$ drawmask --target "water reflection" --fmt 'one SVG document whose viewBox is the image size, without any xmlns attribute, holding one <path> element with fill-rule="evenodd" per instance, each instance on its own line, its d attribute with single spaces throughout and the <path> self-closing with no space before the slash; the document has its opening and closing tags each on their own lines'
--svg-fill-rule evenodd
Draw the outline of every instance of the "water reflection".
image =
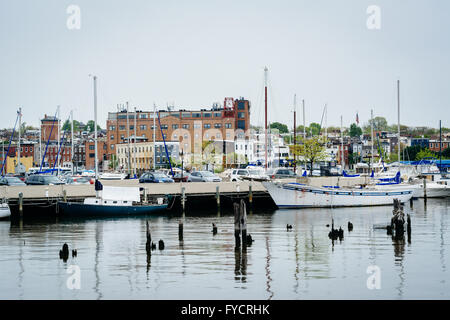
<svg viewBox="0 0 450 320">
<path fill-rule="evenodd" d="M 254 212 L 248 215 L 248 228 L 255 242 L 249 247 L 234 248 L 234 214 L 223 209 L 218 217 L 215 207 L 210 214 L 203 212 L 188 212 L 182 218 L 185 226 L 183 241 L 178 239 L 178 223 L 181 216 L 163 217 L 121 217 L 102 219 L 26 219 L 22 222 L 0 223 L 0 267 L 3 272 L 0 276 L 0 298 L 7 299 L 51 298 L 112 299 L 128 298 L 147 299 L 264 299 L 285 298 L 289 299 L 338 298 L 372 299 L 421 298 L 427 299 L 450 298 L 447 266 L 449 259 L 446 248 L 448 235 L 448 201 L 429 199 L 426 213 L 422 201 L 416 202 L 410 213 L 413 223 L 414 243 L 405 237 L 397 238 L 386 235 L 386 230 L 375 230 L 374 225 L 386 224 L 392 216 L 392 207 L 381 207 L 358 209 L 349 208 L 317 210 L 278 210 L 274 212 Z M 58 253 L 63 243 L 68 243 L 70 248 L 79 248 L 79 256 L 74 261 L 82 270 L 82 290 L 77 292 L 66 289 L 67 265 L 58 260 Z M 378 265 L 383 273 L 383 279 L 388 279 L 380 292 L 368 290 L 365 285 L 367 279 L 366 268 L 370 265 Z M 147 254 L 145 247 L 146 220 L 150 221 L 153 239 L 164 239 L 166 246 L 164 251 L 156 250 Z M 332 243 L 328 237 L 331 219 L 335 220 L 335 227 L 345 226 L 351 220 L 355 229 L 350 233 L 346 230 L 344 240 Z M 216 235 L 212 235 L 211 228 L 213 222 L 220 228 Z M 285 224 L 293 224 L 293 229 L 287 233 Z M 39 290 L 45 285 L 46 290 L 44 294 Z"/>
</svg>

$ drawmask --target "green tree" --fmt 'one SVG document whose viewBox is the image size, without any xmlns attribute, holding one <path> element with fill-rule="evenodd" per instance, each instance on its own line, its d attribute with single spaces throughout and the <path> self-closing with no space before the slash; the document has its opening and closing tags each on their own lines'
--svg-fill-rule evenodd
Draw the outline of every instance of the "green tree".
<svg viewBox="0 0 450 320">
<path fill-rule="evenodd" d="M 312 175 L 313 166 L 316 161 L 322 161 L 326 159 L 325 145 L 326 141 L 322 137 L 318 136 L 314 136 L 306 139 L 301 139 L 301 144 L 297 146 L 294 150 L 295 154 L 303 158 L 306 162 L 310 164 L 310 175 Z"/>
<path fill-rule="evenodd" d="M 316 123 L 311 123 L 309 127 L 310 131 L 312 136 L 315 136 L 319 134 L 321 128 L 320 124 Z"/>
<path fill-rule="evenodd" d="M 420 151 L 424 149 L 423 147 L 419 145 L 414 145 L 416 146 L 409 146 L 404 149 L 405 160 L 413 161 L 416 159 L 417 155 Z"/>
<path fill-rule="evenodd" d="M 437 155 L 434 152 L 428 149 L 422 149 L 422 150 L 418 152 L 416 156 L 416 160 L 421 160 L 428 157 L 434 157 Z"/>
<path fill-rule="evenodd" d="M 387 120 L 383 117 L 378 116 L 374 118 L 373 118 L 373 122 L 374 130 L 379 131 L 385 131 L 388 129 L 388 125 Z M 372 121 L 372 120 L 369 120 L 369 128 Z"/>
<path fill-rule="evenodd" d="M 94 132 L 95 124 L 94 120 L 89 120 L 86 125 L 87 130 L 90 132 Z M 97 123 L 97 130 L 101 130 L 100 126 Z"/>
<path fill-rule="evenodd" d="M 287 133 L 289 132 L 287 125 L 278 122 L 274 122 L 270 124 L 270 129 L 278 129 L 278 130 L 280 134 Z"/>
<path fill-rule="evenodd" d="M 450 147 L 442 151 L 442 157 L 446 158 L 450 158 Z"/>
<path fill-rule="evenodd" d="M 362 135 L 362 129 L 354 123 L 352 123 L 350 127 L 350 129 L 349 133 L 351 137 L 358 137 Z"/>
<path fill-rule="evenodd" d="M 66 120 L 63 125 L 62 128 L 63 131 L 66 131 L 71 132 L 71 122 L 72 121 Z M 79 130 L 79 121 L 75 120 L 74 121 L 74 130 L 75 132 Z"/>
</svg>

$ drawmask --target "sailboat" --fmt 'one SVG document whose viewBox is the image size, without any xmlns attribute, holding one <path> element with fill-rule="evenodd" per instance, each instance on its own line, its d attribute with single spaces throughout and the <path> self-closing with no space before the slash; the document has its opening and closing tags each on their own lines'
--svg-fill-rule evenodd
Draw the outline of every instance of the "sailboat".
<svg viewBox="0 0 450 320">
<path fill-rule="evenodd" d="M 98 216 L 121 215 L 149 214 L 165 210 L 168 206 L 168 196 L 155 198 L 156 201 L 148 201 L 145 196 L 141 201 L 140 187 L 121 187 L 103 186 L 98 179 L 97 135 L 97 104 L 96 83 L 97 77 L 93 75 L 94 85 L 94 119 L 95 165 L 95 185 L 96 197 L 85 198 L 83 203 L 59 201 L 57 204 L 62 215 L 77 215 Z"/>
<path fill-rule="evenodd" d="M 5 199 L 3 199 L 3 200 L 0 204 L 0 219 L 4 219 L 10 217 L 11 215 L 10 207 L 9 206 Z"/>
</svg>

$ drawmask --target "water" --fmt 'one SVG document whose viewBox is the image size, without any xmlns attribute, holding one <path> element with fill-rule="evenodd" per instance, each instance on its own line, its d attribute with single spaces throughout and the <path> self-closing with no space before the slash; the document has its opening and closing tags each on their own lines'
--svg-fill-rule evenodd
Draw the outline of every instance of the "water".
<svg viewBox="0 0 450 320">
<path fill-rule="evenodd" d="M 189 212 L 185 219 L 183 244 L 178 241 L 178 217 L 144 217 L 80 220 L 25 221 L 23 226 L 13 225 L 8 221 L 0 221 L 0 299 L 450 299 L 450 274 L 447 268 L 450 262 L 450 243 L 448 207 L 450 200 L 429 199 L 425 210 L 422 200 L 415 201 L 413 211 L 406 205 L 406 212 L 411 212 L 412 226 L 412 243 L 396 244 L 385 230 L 374 230 L 372 225 L 387 224 L 392 214 L 392 207 L 328 209 L 279 210 L 272 212 L 254 212 L 248 216 L 248 229 L 255 241 L 246 253 L 235 253 L 234 242 L 233 215 L 223 213 L 219 217 L 214 210 L 194 216 Z M 165 240 L 165 251 L 155 250 L 148 262 L 145 249 L 145 219 L 150 220 L 153 241 Z M 369 290 L 367 286 L 367 267 L 374 264 L 380 268 L 380 289 Z M 69 265 L 78 265 L 81 271 L 81 288 L 72 290 L 67 287 Z M 331 217 L 335 218 L 335 226 L 343 226 L 346 238 L 333 244 L 328 236 Z M 59 251 L 64 241 L 78 250 L 78 256 L 65 262 L 59 259 Z M 219 234 L 212 236 L 212 222 L 217 223 Z M 354 232 L 347 232 L 347 221 L 353 222 Z M 286 232 L 287 223 L 294 225 L 292 231 Z"/>
</svg>

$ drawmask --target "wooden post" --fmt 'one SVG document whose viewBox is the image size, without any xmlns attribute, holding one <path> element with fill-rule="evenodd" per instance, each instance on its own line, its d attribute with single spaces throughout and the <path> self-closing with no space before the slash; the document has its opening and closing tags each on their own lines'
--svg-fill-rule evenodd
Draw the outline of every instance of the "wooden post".
<svg viewBox="0 0 450 320">
<path fill-rule="evenodd" d="M 251 209 L 252 207 L 253 201 L 252 186 L 250 183 L 249 188 L 249 205 Z"/>
<path fill-rule="evenodd" d="M 18 196 L 19 196 L 19 213 L 20 217 L 23 217 L 23 194 L 21 191 Z"/>
<path fill-rule="evenodd" d="M 183 187 L 185 186 L 181 187 L 181 200 L 182 210 L 184 213 L 185 209 L 185 204 L 186 200 L 185 193 L 185 187 Z"/>
<path fill-rule="evenodd" d="M 410 216 L 411 215 L 407 214 L 407 233 L 408 243 L 411 243 L 411 221 Z"/>
<path fill-rule="evenodd" d="M 234 227 L 235 231 L 234 232 L 235 238 L 235 242 L 236 248 L 239 248 L 240 246 L 240 207 L 239 203 L 236 202 L 233 204 L 234 208 Z"/>
<path fill-rule="evenodd" d="M 424 201 L 426 204 L 427 200 L 427 192 L 426 183 L 427 179 L 425 178 L 424 177 L 423 181 Z"/>
<path fill-rule="evenodd" d="M 146 249 L 147 255 L 151 255 L 151 235 L 149 225 L 148 219 L 146 222 Z"/>
<path fill-rule="evenodd" d="M 67 202 L 67 191 L 65 190 L 63 190 L 63 198 L 64 202 Z"/>
<path fill-rule="evenodd" d="M 220 210 L 220 193 L 219 186 L 216 186 L 216 195 L 217 209 Z"/>
<path fill-rule="evenodd" d="M 178 231 L 179 241 L 183 241 L 183 224 L 182 220 L 180 220 L 179 225 Z"/>
<path fill-rule="evenodd" d="M 246 205 L 244 200 L 242 198 L 240 201 L 240 222 L 241 226 L 242 238 L 243 247 L 245 248 L 247 245 L 247 220 Z"/>
<path fill-rule="evenodd" d="M 143 190 L 143 197 L 144 203 L 145 203 L 149 202 L 147 200 L 147 190 L 145 187 Z"/>
<path fill-rule="evenodd" d="M 413 199 L 411 196 L 410 201 L 410 207 L 412 210 L 413 206 Z"/>
</svg>

